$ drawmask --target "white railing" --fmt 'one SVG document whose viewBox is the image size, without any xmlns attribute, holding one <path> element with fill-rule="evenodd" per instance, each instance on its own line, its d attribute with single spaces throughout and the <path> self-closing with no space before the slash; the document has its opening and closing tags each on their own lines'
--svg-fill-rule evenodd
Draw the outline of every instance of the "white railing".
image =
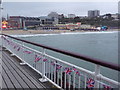
<svg viewBox="0 0 120 90">
<path fill-rule="evenodd" d="M 108 89 L 117 88 L 120 86 L 120 83 L 116 81 L 106 77 L 100 74 L 100 65 L 95 64 L 95 72 L 90 71 L 81 67 L 79 67 L 70 63 L 64 61 L 54 57 L 47 54 L 45 50 L 46 50 L 44 47 L 42 52 L 41 52 L 38 50 L 33 49 L 25 45 L 25 42 L 19 41 L 19 44 L 18 41 L 13 39 L 6 36 L 4 36 L 2 37 L 3 41 L 3 46 L 13 54 L 11 55 L 14 55 L 19 58 L 22 61 L 21 65 L 27 64 L 28 65 L 33 69 L 39 73 L 42 77 L 40 80 L 41 82 L 45 82 L 48 81 L 55 85 L 56 87 L 64 89 L 67 88 L 71 89 L 74 88 L 78 88 L 76 89 L 83 88 L 104 88 Z"/>
</svg>

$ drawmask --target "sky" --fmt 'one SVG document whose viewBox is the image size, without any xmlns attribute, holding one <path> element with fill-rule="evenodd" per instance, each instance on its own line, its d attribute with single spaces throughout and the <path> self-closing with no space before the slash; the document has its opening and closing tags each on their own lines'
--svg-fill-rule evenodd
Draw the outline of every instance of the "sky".
<svg viewBox="0 0 120 90">
<path fill-rule="evenodd" d="M 118 2 L 120 0 L 1 0 L 4 2 Z"/>
<path fill-rule="evenodd" d="M 57 12 L 59 14 L 63 14 L 67 16 L 69 14 L 74 14 L 78 16 L 87 16 L 88 10 L 100 10 L 101 15 L 108 13 L 112 13 L 113 14 L 118 12 L 118 0 L 113 0 L 115 1 L 111 0 L 63 0 L 65 1 L 61 0 L 44 0 L 44 3 L 43 0 L 23 0 L 25 1 L 21 0 L 4 0 L 3 3 L 3 16 L 7 17 L 5 16 L 8 14 L 10 16 L 38 16 L 36 17 L 42 16 L 46 16 L 51 12 Z M 71 2 L 68 2 L 69 1 Z"/>
</svg>

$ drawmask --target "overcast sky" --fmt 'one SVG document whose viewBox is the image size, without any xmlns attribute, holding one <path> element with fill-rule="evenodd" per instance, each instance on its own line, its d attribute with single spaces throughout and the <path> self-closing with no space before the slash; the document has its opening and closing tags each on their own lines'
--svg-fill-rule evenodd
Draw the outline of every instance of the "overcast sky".
<svg viewBox="0 0 120 90">
<path fill-rule="evenodd" d="M 4 10 L 3 9 L 3 14 L 5 17 L 8 13 L 11 17 L 11 15 L 18 16 L 43 16 L 47 15 L 51 12 L 54 11 L 60 14 L 66 14 L 64 15 L 71 14 L 75 14 L 79 16 L 87 16 L 88 9 L 89 10 L 100 10 L 101 15 L 108 13 L 113 13 L 113 14 L 118 12 L 118 0 L 68 0 L 64 0 L 66 2 L 62 2 L 63 0 L 44 0 L 44 3 L 43 1 L 42 3 L 43 0 L 34 0 L 34 3 L 33 0 L 4 0 L 3 6 Z M 72 1 L 70 2 L 69 2 L 67 1 Z M 73 1 L 75 2 L 71 2 Z M 23 2 L 24 1 L 26 2 Z M 82 2 L 83 1 L 85 2 Z M 101 1 L 103 2 L 100 2 Z"/>
<path fill-rule="evenodd" d="M 118 2 L 120 0 L 3 0 L 1 1 L 8 2 Z"/>
</svg>

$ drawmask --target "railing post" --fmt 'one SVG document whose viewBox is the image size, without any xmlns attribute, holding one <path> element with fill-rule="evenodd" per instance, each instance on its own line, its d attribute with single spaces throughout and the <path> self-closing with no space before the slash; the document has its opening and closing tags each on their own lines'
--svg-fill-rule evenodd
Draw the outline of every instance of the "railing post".
<svg viewBox="0 0 120 90">
<path fill-rule="evenodd" d="M 24 61 L 25 57 L 24 59 L 24 42 L 22 42 L 22 63 L 21 61 L 20 65 L 25 65 L 26 63 Z"/>
<path fill-rule="evenodd" d="M 14 49 L 8 46 L 8 47 L 12 52 L 11 56 L 15 56 Z M 14 42 L 13 38 L 11 41 Z"/>
<path fill-rule="evenodd" d="M 7 41 L 3 39 L 4 40 L 3 45 L 4 43 L 3 47 L 6 49 L 3 50 L 7 50 Z"/>
<path fill-rule="evenodd" d="M 43 61 L 45 58 L 45 49 L 43 47 L 43 51 L 42 55 L 43 53 L 42 64 L 42 78 L 38 79 L 42 82 L 46 82 L 47 80 L 45 77 L 45 62 Z"/>
<path fill-rule="evenodd" d="M 95 78 L 94 76 L 95 84 L 95 88 L 99 88 L 99 82 L 97 82 L 97 77 L 100 73 L 100 65 L 95 65 Z"/>
</svg>

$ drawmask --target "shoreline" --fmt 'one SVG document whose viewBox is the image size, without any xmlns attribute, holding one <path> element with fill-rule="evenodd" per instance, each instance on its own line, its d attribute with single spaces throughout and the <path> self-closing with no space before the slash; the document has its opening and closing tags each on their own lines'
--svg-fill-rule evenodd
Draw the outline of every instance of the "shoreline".
<svg viewBox="0 0 120 90">
<path fill-rule="evenodd" d="M 87 30 L 89 31 L 79 30 L 74 31 L 66 30 L 3 30 L 2 32 L 3 34 L 14 35 L 28 35 L 41 34 L 56 34 L 67 33 L 71 33 L 84 32 L 102 32 L 104 31 L 93 31 Z M 114 29 L 105 31 L 103 32 L 115 31 L 118 31 L 118 29 Z"/>
</svg>

